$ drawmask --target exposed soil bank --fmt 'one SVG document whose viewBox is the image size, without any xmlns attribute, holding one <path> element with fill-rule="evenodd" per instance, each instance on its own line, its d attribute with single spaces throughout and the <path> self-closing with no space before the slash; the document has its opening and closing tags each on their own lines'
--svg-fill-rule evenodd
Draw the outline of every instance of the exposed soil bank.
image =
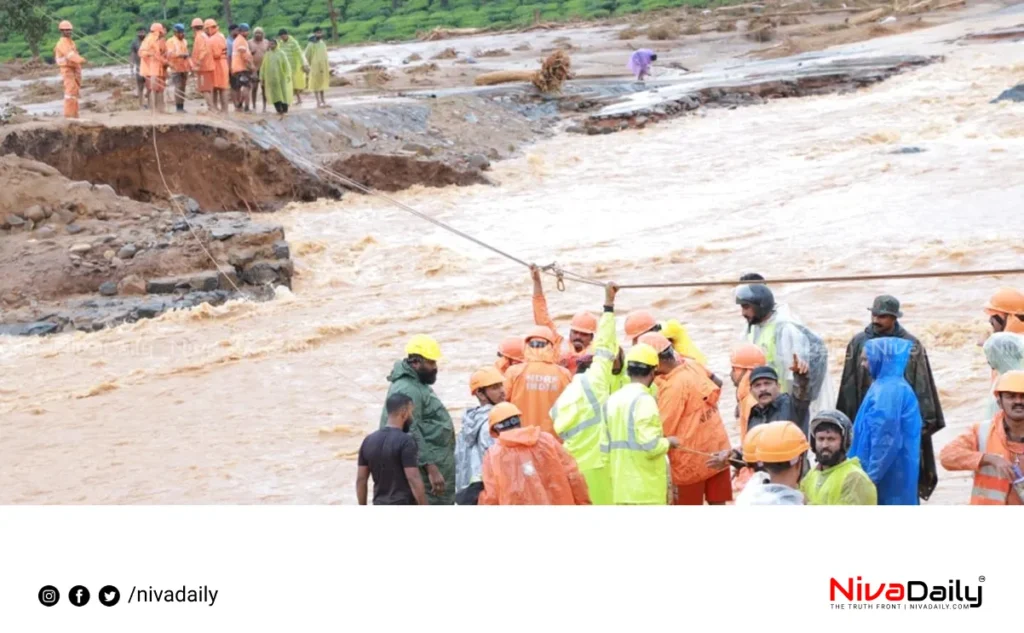
<svg viewBox="0 0 1024 633">
<path fill-rule="evenodd" d="M 480 166 L 468 166 L 463 170 L 440 161 L 424 160 L 406 156 L 395 155 L 360 154 L 332 163 L 331 169 L 367 187 L 381 191 L 392 192 L 402 190 L 417 184 L 433 187 L 442 187 L 452 185 L 464 186 L 476 184 L 493 184 L 480 173 L 480 168 L 488 164 L 485 158 Z"/>
</svg>

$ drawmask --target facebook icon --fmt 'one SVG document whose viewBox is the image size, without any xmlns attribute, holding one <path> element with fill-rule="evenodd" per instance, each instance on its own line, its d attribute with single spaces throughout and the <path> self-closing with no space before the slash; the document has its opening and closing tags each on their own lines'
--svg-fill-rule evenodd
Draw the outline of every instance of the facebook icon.
<svg viewBox="0 0 1024 633">
<path fill-rule="evenodd" d="M 90 599 L 90 595 L 89 591 L 85 586 L 77 585 L 72 588 L 69 593 L 69 599 L 74 606 L 81 607 L 88 603 Z"/>
</svg>

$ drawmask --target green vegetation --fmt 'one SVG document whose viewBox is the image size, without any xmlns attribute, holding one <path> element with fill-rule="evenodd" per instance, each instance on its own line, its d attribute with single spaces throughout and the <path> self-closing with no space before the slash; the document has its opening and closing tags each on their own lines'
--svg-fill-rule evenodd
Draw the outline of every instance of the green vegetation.
<svg viewBox="0 0 1024 633">
<path fill-rule="evenodd" d="M 739 0 L 333 0 L 338 17 L 338 38 L 340 43 L 413 39 L 417 32 L 440 26 L 456 28 L 487 27 L 499 28 L 531 24 L 537 14 L 542 21 L 563 21 L 576 18 L 597 19 L 682 6 L 700 7 L 733 3 Z M 215 17 L 225 31 L 224 0 L 3 0 L 15 4 L 28 1 L 53 24 L 38 47 L 44 57 L 50 57 L 57 38 L 56 24 L 59 19 L 71 19 L 79 36 L 79 50 L 94 64 L 115 63 L 98 50 L 90 51 L 90 39 L 126 58 L 136 29 L 158 20 L 168 26 L 180 22 L 187 26 L 193 17 Z M 285 27 L 303 38 L 318 24 L 331 31 L 326 0 L 232 0 L 230 4 L 233 21 L 264 27 L 269 35 Z M 0 60 L 31 56 L 31 49 L 21 28 L 6 26 L 0 13 Z"/>
</svg>

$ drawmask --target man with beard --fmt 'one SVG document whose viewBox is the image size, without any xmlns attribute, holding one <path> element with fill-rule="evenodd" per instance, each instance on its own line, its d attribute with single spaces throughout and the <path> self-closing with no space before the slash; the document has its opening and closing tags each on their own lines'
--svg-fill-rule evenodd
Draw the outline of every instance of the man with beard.
<svg viewBox="0 0 1024 633">
<path fill-rule="evenodd" d="M 576 374 L 576 365 L 580 357 L 585 355 L 593 340 L 598 328 L 598 318 L 589 312 L 583 311 L 574 315 L 570 323 L 569 342 L 571 347 L 563 349 L 563 340 L 550 316 L 541 280 L 541 270 L 536 266 L 531 266 L 531 275 L 533 282 L 533 305 L 534 321 L 536 325 L 548 327 L 555 336 L 554 347 L 559 355 L 558 362 L 569 370 L 570 374 Z"/>
<path fill-rule="evenodd" d="M 453 505 L 455 500 L 455 431 L 450 415 L 431 387 L 436 381 L 438 369 L 437 364 L 441 357 L 440 347 L 434 339 L 425 335 L 414 335 L 405 348 L 406 358 L 396 362 L 388 379 L 391 384 L 388 393 L 388 397 L 398 393 L 408 396 L 413 402 L 412 422 L 410 432 L 416 442 L 418 450 L 418 466 L 427 491 L 427 500 L 430 505 Z M 388 425 L 388 413 L 386 409 L 381 414 L 380 429 Z"/>
<path fill-rule="evenodd" d="M 818 466 L 804 477 L 800 485 L 809 505 L 877 505 L 877 492 L 874 484 L 864 471 L 858 458 L 848 458 L 847 454 L 852 438 L 852 423 L 846 415 L 836 410 L 826 410 L 818 413 L 811 422 L 810 446 L 816 457 Z"/>
<path fill-rule="evenodd" d="M 935 489 L 938 480 L 936 463 L 931 436 L 945 427 L 944 417 L 925 348 L 919 341 L 900 325 L 898 319 L 903 316 L 898 299 L 888 294 L 876 297 L 871 308 L 872 322 L 864 331 L 857 334 L 848 345 L 845 364 L 836 408 L 851 418 L 855 418 L 862 402 L 872 382 L 868 370 L 862 363 L 865 342 L 876 338 L 889 337 L 904 339 L 912 343 L 910 358 L 906 368 L 905 379 L 911 386 L 918 400 L 924 425 L 922 431 L 918 495 L 926 501 Z"/>
<path fill-rule="evenodd" d="M 975 473 L 970 504 L 975 505 L 1024 505 L 1024 477 L 1020 471 L 1024 466 L 1024 370 L 1015 370 L 1004 373 L 997 382 L 995 392 L 999 402 L 1000 409 L 991 420 L 973 426 L 968 431 L 953 440 L 943 448 L 940 455 L 942 464 L 948 471 L 967 471 Z"/>
<path fill-rule="evenodd" d="M 359 505 L 366 505 L 368 496 L 368 480 L 372 474 L 374 484 L 373 505 L 426 505 L 425 488 L 418 469 L 418 454 L 416 442 L 408 433 L 412 422 L 413 402 L 409 396 L 396 392 L 387 398 L 385 406 L 387 423 L 385 427 L 371 434 L 363 442 L 358 453 L 357 496 Z"/>
</svg>

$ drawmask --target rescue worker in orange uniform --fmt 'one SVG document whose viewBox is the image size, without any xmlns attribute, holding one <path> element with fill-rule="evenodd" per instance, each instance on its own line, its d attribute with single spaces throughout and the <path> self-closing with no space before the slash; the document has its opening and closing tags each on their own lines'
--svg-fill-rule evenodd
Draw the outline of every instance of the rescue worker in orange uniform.
<svg viewBox="0 0 1024 633">
<path fill-rule="evenodd" d="M 154 112 L 164 113 L 164 93 L 166 82 L 167 50 L 166 43 L 164 39 L 165 29 L 161 23 L 154 23 L 151 27 L 148 35 L 140 46 L 139 54 L 141 61 L 141 73 L 146 81 L 146 87 L 149 92 L 150 110 Z"/>
<path fill-rule="evenodd" d="M 650 345 L 658 354 L 657 401 L 665 437 L 676 436 L 683 450 L 669 452 L 671 482 L 674 489 L 674 505 L 720 505 L 732 500 L 732 489 L 729 465 L 730 443 L 718 410 L 718 402 L 721 390 L 708 377 L 706 372 L 696 361 L 678 356 L 667 338 L 654 331 L 640 336 L 638 343 Z M 708 460 L 707 454 L 715 456 Z"/>
<path fill-rule="evenodd" d="M 568 370 L 557 363 L 556 337 L 547 326 L 535 326 L 525 338 L 526 347 L 524 353 L 525 362 L 509 368 L 505 375 L 505 388 L 508 401 L 517 406 L 522 412 L 523 426 L 537 426 L 554 436 L 555 432 L 550 412 L 558 397 L 571 381 L 572 377 Z"/>
<path fill-rule="evenodd" d="M 994 391 L 999 401 L 1000 410 L 991 420 L 975 425 L 945 446 L 940 453 L 941 464 L 949 471 L 970 471 L 975 472 L 970 505 L 1024 505 L 1024 476 L 1021 471 L 1024 466 L 1024 380 L 1024 369 L 1005 372 L 998 380 Z"/>
<path fill-rule="evenodd" d="M 194 36 L 191 65 L 196 78 L 197 90 L 203 97 L 206 102 L 207 110 L 211 113 L 215 108 L 213 100 L 215 62 L 209 48 L 209 41 L 204 29 L 204 21 L 200 18 L 195 18 L 191 24 Z"/>
<path fill-rule="evenodd" d="M 535 426 L 525 426 L 520 410 L 513 404 L 505 402 L 495 405 L 488 416 L 491 433 L 498 441 L 485 452 L 482 468 L 483 491 L 478 498 L 479 505 L 591 505 L 586 483 L 574 460 L 552 435 Z"/>
<path fill-rule="evenodd" d="M 184 106 L 188 75 L 191 69 L 190 54 L 188 48 L 188 43 L 185 37 L 185 28 L 183 24 L 175 24 L 173 27 L 174 35 L 166 41 L 168 63 L 171 71 L 171 84 L 175 100 L 176 112 L 185 113 Z"/>
<path fill-rule="evenodd" d="M 598 318 L 590 312 L 580 312 L 574 315 L 570 323 L 569 346 L 563 346 L 564 339 L 558 332 L 556 326 L 550 316 L 541 280 L 541 270 L 535 265 L 530 267 L 533 283 L 533 311 L 535 325 L 548 327 L 554 334 L 555 338 L 554 346 L 559 355 L 558 362 L 568 369 L 571 374 L 575 374 L 577 362 L 580 357 L 586 355 L 597 331 Z"/>
<path fill-rule="evenodd" d="M 524 350 L 525 344 L 523 338 L 514 336 L 504 338 L 499 344 L 497 354 L 498 358 L 495 362 L 495 367 L 504 374 L 514 365 L 524 362 Z"/>
<path fill-rule="evenodd" d="M 213 73 L 213 101 L 215 110 L 219 108 L 221 112 L 228 114 L 228 107 L 227 94 L 230 88 L 228 60 L 227 53 L 227 42 L 224 35 L 219 32 L 217 22 L 212 19 L 207 19 L 204 23 L 206 33 L 208 37 L 208 47 L 214 64 Z"/>
<path fill-rule="evenodd" d="M 230 82 L 232 86 L 235 103 L 235 111 L 249 111 L 249 92 L 252 79 L 253 57 L 249 47 L 248 38 L 249 28 L 248 24 L 243 23 L 239 25 L 238 32 L 233 42 L 231 60 L 231 75 Z"/>
<path fill-rule="evenodd" d="M 54 49 L 54 57 L 62 75 L 64 90 L 64 118 L 78 118 L 79 112 L 79 99 L 82 80 L 82 65 L 86 63 L 86 59 L 78 54 L 77 48 L 72 38 L 73 34 L 73 24 L 65 19 L 59 25 L 61 36 Z"/>
<path fill-rule="evenodd" d="M 771 479 L 763 470 L 756 458 L 756 450 L 758 437 L 769 425 L 763 424 L 752 428 L 743 438 L 738 462 L 733 463 L 740 467 L 733 481 L 733 488 L 734 498 L 738 498 L 747 485 L 760 485 L 767 482 Z"/>
<path fill-rule="evenodd" d="M 658 323 L 649 311 L 640 309 L 630 312 L 626 317 L 624 325 L 627 340 L 635 344 L 643 334 L 652 332 L 661 334 L 669 340 L 678 356 L 695 360 L 717 386 L 721 387 L 723 382 L 706 367 L 706 357 L 693 342 L 690 338 L 684 326 L 676 320 L 672 319 L 663 324 Z"/>
<path fill-rule="evenodd" d="M 751 392 L 750 377 L 752 369 L 766 364 L 766 356 L 759 346 L 747 343 L 743 343 L 733 348 L 730 355 L 731 369 L 730 377 L 736 389 L 737 409 L 737 417 L 741 439 L 746 436 L 751 411 L 758 403 L 757 399 Z"/>
<path fill-rule="evenodd" d="M 1024 293 L 1011 288 L 1000 288 L 989 300 L 983 308 L 989 317 L 989 321 L 995 333 L 1006 332 L 1024 334 Z"/>
</svg>

